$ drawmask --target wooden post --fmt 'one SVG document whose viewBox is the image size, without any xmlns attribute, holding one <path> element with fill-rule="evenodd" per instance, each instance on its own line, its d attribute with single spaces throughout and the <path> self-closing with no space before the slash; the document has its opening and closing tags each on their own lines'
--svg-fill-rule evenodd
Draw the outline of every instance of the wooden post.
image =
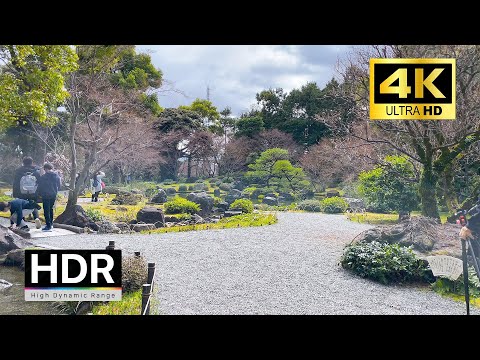
<svg viewBox="0 0 480 360">
<path fill-rule="evenodd" d="M 151 295 L 151 285 L 149 284 L 144 284 L 142 290 L 142 305 L 141 314 L 139 315 L 143 315 L 145 312 L 145 315 L 149 315 L 150 309 L 150 303 L 149 305 L 148 301 Z M 147 304 L 147 302 L 148 303 L 148 307 Z M 146 312 L 145 310 L 146 308 Z"/>
<path fill-rule="evenodd" d="M 115 241 L 109 241 L 109 245 L 106 248 L 106 250 L 114 250 L 115 248 Z"/>
<path fill-rule="evenodd" d="M 140 257 L 140 253 L 141 252 L 137 251 L 135 253 L 134 251 L 134 255 L 137 257 Z"/>
<path fill-rule="evenodd" d="M 148 284 L 152 284 L 155 272 L 155 263 L 150 263 L 149 261 L 148 265 L 148 269 L 147 282 Z"/>
</svg>

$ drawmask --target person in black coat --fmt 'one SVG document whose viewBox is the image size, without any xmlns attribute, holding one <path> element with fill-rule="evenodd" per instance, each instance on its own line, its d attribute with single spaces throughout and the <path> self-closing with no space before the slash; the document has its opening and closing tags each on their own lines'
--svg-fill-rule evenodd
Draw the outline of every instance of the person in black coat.
<svg viewBox="0 0 480 360">
<path fill-rule="evenodd" d="M 61 185 L 61 180 L 58 174 L 53 171 L 53 165 L 49 163 L 45 163 L 44 166 L 45 174 L 41 176 L 38 183 L 37 194 L 42 198 L 46 225 L 42 230 L 45 231 L 51 231 L 53 224 L 53 210 L 56 198 Z"/>
<path fill-rule="evenodd" d="M 13 188 L 12 197 L 37 202 L 37 198 L 36 194 L 26 194 L 22 193 L 20 186 L 20 179 L 28 173 L 31 173 L 37 180 L 37 186 L 40 175 L 40 168 L 34 165 L 32 157 L 24 157 L 23 160 L 23 165 L 15 170 L 14 178 L 13 183 Z M 38 228 L 39 220 L 39 214 L 37 209 L 34 209 L 33 216 Z"/>
</svg>

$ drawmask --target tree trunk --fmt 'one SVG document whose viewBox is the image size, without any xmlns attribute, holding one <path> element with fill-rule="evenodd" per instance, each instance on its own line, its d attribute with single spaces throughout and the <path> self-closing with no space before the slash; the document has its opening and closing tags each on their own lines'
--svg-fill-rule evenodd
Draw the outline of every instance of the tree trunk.
<svg viewBox="0 0 480 360">
<path fill-rule="evenodd" d="M 191 161 L 191 156 L 189 155 L 187 159 L 187 178 L 191 178 L 191 172 L 192 168 Z"/>
<path fill-rule="evenodd" d="M 419 186 L 419 192 L 422 204 L 421 207 L 423 217 L 424 216 L 431 217 L 440 220 L 436 196 L 436 188 L 438 177 L 434 173 L 431 167 L 426 164 L 421 175 Z"/>
<path fill-rule="evenodd" d="M 443 195 L 449 212 L 455 212 L 459 205 L 453 185 L 453 181 L 454 175 L 452 170 L 452 166 L 448 166 L 445 170 L 443 175 L 442 184 Z"/>
</svg>

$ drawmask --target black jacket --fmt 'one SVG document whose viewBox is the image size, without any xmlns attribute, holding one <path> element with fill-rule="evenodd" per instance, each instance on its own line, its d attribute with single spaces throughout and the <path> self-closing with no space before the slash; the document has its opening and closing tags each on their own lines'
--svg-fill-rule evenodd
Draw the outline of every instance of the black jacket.
<svg viewBox="0 0 480 360">
<path fill-rule="evenodd" d="M 480 211 L 479 211 L 470 218 L 467 223 L 467 227 L 473 232 L 477 234 L 480 234 Z"/>
<path fill-rule="evenodd" d="M 61 184 L 60 178 L 58 174 L 54 172 L 47 172 L 41 176 L 38 182 L 37 195 L 42 197 L 42 199 L 55 199 L 60 188 Z"/>
<path fill-rule="evenodd" d="M 20 181 L 23 176 L 28 172 L 31 172 L 37 179 L 37 186 L 40 176 L 40 170 L 38 167 L 34 166 L 21 166 L 15 171 L 13 185 L 13 189 L 12 196 L 15 198 L 31 198 L 32 196 L 30 195 L 22 194 L 20 190 Z"/>
</svg>

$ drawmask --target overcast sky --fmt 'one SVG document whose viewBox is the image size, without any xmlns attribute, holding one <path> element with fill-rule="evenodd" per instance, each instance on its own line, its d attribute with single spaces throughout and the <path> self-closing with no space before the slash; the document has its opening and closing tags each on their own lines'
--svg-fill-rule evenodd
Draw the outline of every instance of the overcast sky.
<svg viewBox="0 0 480 360">
<path fill-rule="evenodd" d="M 210 86 L 210 99 L 219 111 L 229 105 L 234 115 L 238 115 L 256 103 L 255 96 L 261 90 L 280 87 L 287 91 L 297 88 L 310 81 L 316 82 L 322 88 L 334 75 L 336 60 L 350 50 L 352 46 L 344 45 L 337 46 L 333 45 L 233 45 L 141 45 L 136 47 L 138 52 L 146 52 L 151 55 L 153 64 L 163 72 L 164 79 L 185 95 L 170 91 L 160 92 L 159 101 L 163 107 L 175 107 L 189 104 L 196 98 L 207 98 L 207 86 Z M 169 89 L 168 84 L 164 90 Z"/>
</svg>

